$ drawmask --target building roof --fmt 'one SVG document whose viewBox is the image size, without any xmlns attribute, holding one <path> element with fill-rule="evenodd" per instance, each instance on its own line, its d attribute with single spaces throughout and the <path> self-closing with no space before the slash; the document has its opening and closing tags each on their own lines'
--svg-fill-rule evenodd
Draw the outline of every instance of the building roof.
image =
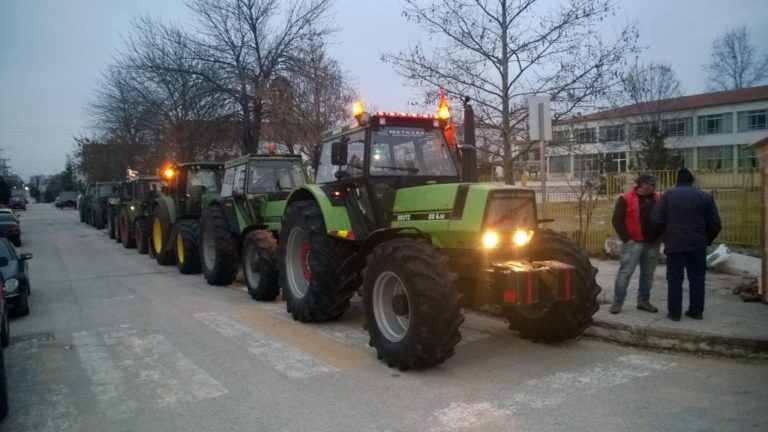
<svg viewBox="0 0 768 432">
<path fill-rule="evenodd" d="M 563 123 L 570 123 L 618 118 L 650 113 L 674 111 L 756 101 L 768 100 L 768 85 L 762 86 L 723 91 L 699 94 L 643 103 L 634 104 L 572 118 L 564 121 Z"/>
</svg>

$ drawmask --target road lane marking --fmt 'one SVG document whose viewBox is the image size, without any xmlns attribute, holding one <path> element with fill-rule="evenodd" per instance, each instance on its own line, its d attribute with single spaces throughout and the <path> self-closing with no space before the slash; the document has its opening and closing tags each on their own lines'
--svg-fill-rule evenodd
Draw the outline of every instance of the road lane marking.
<svg viewBox="0 0 768 432">
<path fill-rule="evenodd" d="M 502 419 L 512 417 L 517 413 L 540 409 L 549 409 L 566 401 L 569 397 L 587 395 L 674 367 L 675 363 L 664 361 L 641 355 L 628 355 L 616 359 L 610 362 L 597 365 L 579 372 L 560 372 L 544 378 L 532 380 L 522 385 L 522 389 L 505 401 L 493 403 L 485 401 L 469 403 L 461 401 L 450 404 L 447 408 L 434 411 L 430 416 L 430 420 L 435 426 L 423 429 L 432 432 L 442 432 L 478 428 Z"/>
<path fill-rule="evenodd" d="M 111 416 L 126 417 L 137 410 L 139 406 L 138 400 L 149 400 L 152 406 L 169 407 L 186 402 L 195 402 L 220 396 L 228 392 L 219 383 L 185 356 L 161 335 L 139 335 L 136 330 L 127 326 L 102 329 L 95 331 L 73 333 L 73 343 L 83 366 L 91 380 L 91 389 L 103 411 Z"/>
<path fill-rule="evenodd" d="M 194 313 L 194 317 L 221 334 L 242 346 L 281 373 L 292 378 L 306 378 L 322 374 L 337 372 L 338 368 L 320 359 L 313 356 L 294 346 L 273 339 L 264 332 L 245 325 L 217 313 Z"/>
</svg>

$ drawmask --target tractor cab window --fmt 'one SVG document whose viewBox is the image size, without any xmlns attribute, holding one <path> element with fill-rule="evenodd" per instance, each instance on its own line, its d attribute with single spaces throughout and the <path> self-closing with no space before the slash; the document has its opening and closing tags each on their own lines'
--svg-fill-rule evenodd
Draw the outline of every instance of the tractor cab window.
<svg viewBox="0 0 768 432">
<path fill-rule="evenodd" d="M 250 182 L 248 188 L 248 193 L 264 193 L 284 191 L 288 191 L 306 183 L 306 180 L 301 165 L 300 161 L 251 161 L 250 166 Z"/>
<path fill-rule="evenodd" d="M 200 170 L 190 170 L 187 175 L 186 190 L 191 193 L 191 191 L 199 190 L 200 193 L 207 192 L 217 192 L 221 189 L 220 178 L 215 171 L 208 169 L 202 169 Z"/>
<path fill-rule="evenodd" d="M 239 165 L 234 168 L 234 176 L 232 188 L 233 193 L 241 194 L 245 194 L 246 176 L 246 166 L 245 164 Z"/>
<path fill-rule="evenodd" d="M 337 181 L 336 172 L 341 171 L 346 172 L 349 177 L 357 177 L 362 176 L 364 167 L 365 151 L 365 147 L 364 143 L 365 135 L 365 131 L 359 131 L 347 135 L 348 140 L 347 153 L 347 165 L 335 166 L 331 164 L 331 141 L 325 142 L 323 146 L 318 167 L 315 181 L 318 183 L 328 183 Z M 340 139 L 335 137 L 334 142 Z"/>
<path fill-rule="evenodd" d="M 113 186 L 114 185 L 106 184 L 104 185 L 99 185 L 98 188 L 98 192 L 97 192 L 99 197 L 107 197 L 112 196 L 114 195 Z"/>
<path fill-rule="evenodd" d="M 222 182 L 221 195 L 224 196 L 231 196 L 233 188 L 234 180 L 234 176 L 235 170 L 231 167 L 226 169 L 224 173 L 224 177 Z"/>
<path fill-rule="evenodd" d="M 373 133 L 373 138 L 370 174 L 376 176 L 457 176 L 457 171 L 451 153 L 440 132 L 414 128 L 386 128 Z"/>
</svg>

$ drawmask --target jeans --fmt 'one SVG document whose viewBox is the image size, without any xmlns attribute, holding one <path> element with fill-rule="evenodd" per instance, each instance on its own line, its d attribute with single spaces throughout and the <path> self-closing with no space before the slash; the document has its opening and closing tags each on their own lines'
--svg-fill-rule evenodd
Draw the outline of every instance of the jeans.
<svg viewBox="0 0 768 432">
<path fill-rule="evenodd" d="M 666 258 L 667 268 L 668 296 L 668 311 L 671 316 L 680 317 L 682 310 L 682 299 L 684 272 L 686 270 L 689 283 L 689 310 L 691 314 L 699 316 L 703 314 L 705 293 L 706 259 L 706 247 L 691 251 L 668 253 Z"/>
<path fill-rule="evenodd" d="M 657 260 L 659 252 L 659 243 L 627 242 L 621 246 L 620 261 L 620 267 L 615 281 L 614 292 L 614 303 L 623 304 L 626 296 L 627 287 L 636 267 L 639 262 L 640 268 L 640 277 L 638 293 L 638 301 L 644 300 L 648 302 L 653 282 L 653 275 L 657 264 Z"/>
</svg>

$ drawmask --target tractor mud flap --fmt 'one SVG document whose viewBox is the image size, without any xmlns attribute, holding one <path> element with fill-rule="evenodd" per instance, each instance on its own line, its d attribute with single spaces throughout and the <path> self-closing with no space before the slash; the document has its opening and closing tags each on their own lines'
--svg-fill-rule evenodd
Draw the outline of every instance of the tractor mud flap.
<svg viewBox="0 0 768 432">
<path fill-rule="evenodd" d="M 574 267 L 556 260 L 530 262 L 519 260 L 514 261 L 496 262 L 491 264 L 487 272 L 489 276 L 489 289 L 492 303 L 508 306 L 513 305 L 530 305 L 538 303 L 549 303 L 557 301 L 567 301 L 572 297 L 571 276 Z"/>
</svg>

